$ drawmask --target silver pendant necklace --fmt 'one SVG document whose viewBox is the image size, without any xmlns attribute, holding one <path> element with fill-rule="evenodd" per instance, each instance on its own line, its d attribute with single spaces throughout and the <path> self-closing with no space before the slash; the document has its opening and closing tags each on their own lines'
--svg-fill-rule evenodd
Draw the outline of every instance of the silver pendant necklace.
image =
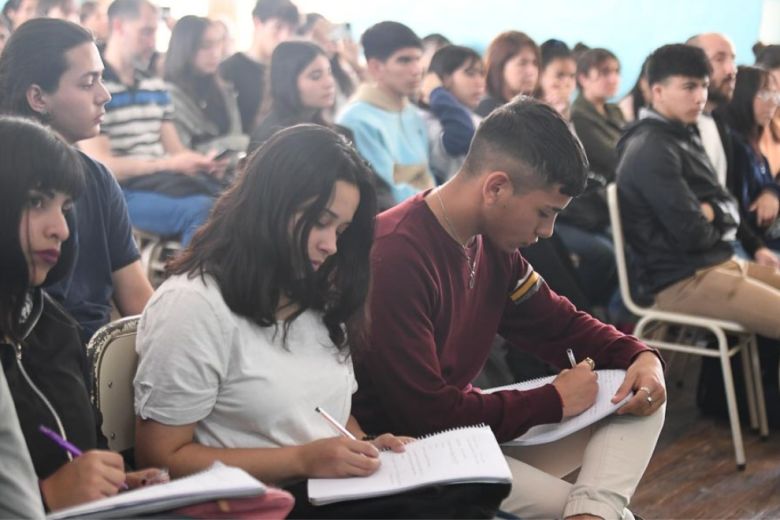
<svg viewBox="0 0 780 520">
<path fill-rule="evenodd" d="M 454 240 L 461 246 L 463 253 L 467 261 L 467 265 L 469 269 L 469 281 L 468 285 L 469 289 L 473 289 L 475 285 L 476 265 L 477 258 L 476 256 L 472 259 L 468 251 L 467 245 L 462 244 L 459 239 L 449 218 L 438 189 L 436 189 L 435 193 L 440 205 L 444 219 Z"/>
</svg>

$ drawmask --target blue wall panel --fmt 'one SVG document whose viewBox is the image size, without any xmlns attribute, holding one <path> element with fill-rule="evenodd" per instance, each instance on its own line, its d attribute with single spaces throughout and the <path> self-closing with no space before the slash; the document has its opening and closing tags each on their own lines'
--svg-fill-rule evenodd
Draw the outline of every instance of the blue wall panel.
<svg viewBox="0 0 780 520">
<path fill-rule="evenodd" d="M 629 89 L 634 81 L 645 56 L 655 48 L 665 43 L 680 42 L 697 33 L 711 31 L 724 32 L 735 42 L 738 63 L 753 63 L 751 48 L 758 38 L 763 0 L 582 0 L 396 0 L 388 1 L 364 0 L 357 9 L 350 9 L 347 16 L 353 25 L 353 32 L 357 38 L 367 26 L 380 20 L 391 19 L 406 23 L 422 36 L 431 32 L 441 32 L 455 42 L 472 46 L 480 51 L 484 50 L 492 37 L 503 30 L 514 29 L 525 31 L 539 43 L 552 37 L 561 39 L 572 45 L 580 40 L 589 45 L 609 48 L 619 56 L 623 67 L 622 91 Z M 322 12 L 329 11 L 323 3 Z"/>
</svg>

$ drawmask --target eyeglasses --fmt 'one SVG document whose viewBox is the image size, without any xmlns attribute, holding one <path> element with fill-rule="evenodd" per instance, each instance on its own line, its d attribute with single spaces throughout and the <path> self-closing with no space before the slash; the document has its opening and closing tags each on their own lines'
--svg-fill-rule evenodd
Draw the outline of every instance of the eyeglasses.
<svg viewBox="0 0 780 520">
<path fill-rule="evenodd" d="M 771 102 L 777 105 L 780 105 L 780 91 L 762 90 L 757 93 L 757 97 L 763 101 Z"/>
</svg>

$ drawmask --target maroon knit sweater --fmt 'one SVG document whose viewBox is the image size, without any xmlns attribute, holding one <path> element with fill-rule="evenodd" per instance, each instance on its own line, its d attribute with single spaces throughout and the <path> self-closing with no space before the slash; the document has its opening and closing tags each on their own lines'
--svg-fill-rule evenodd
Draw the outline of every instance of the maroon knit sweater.
<svg viewBox="0 0 780 520">
<path fill-rule="evenodd" d="M 485 237 L 477 237 L 468 254 L 477 257 L 476 286 L 469 290 L 469 268 L 462 247 L 449 236 L 425 203 L 422 192 L 379 216 L 372 259 L 373 289 L 370 297 L 371 323 L 370 346 L 355 355 L 354 362 L 359 388 L 353 399 L 353 412 L 365 431 L 376 433 L 389 432 L 417 436 L 457 426 L 487 423 L 500 441 L 512 440 L 536 424 L 560 422 L 563 402 L 552 384 L 526 392 L 510 391 L 484 394 L 470 384 L 483 367 L 496 334 L 500 334 L 513 345 L 562 368 L 569 366 L 565 350 L 572 347 L 579 361 L 589 355 L 599 368 L 627 368 L 638 354 L 651 348 L 578 310 L 567 299 L 552 292 L 519 253 L 502 253 Z"/>
</svg>

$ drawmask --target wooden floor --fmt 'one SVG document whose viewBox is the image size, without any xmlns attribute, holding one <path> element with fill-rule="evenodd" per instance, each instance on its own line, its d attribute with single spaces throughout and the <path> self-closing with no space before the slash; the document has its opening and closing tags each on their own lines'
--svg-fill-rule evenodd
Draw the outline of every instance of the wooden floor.
<svg viewBox="0 0 780 520">
<path fill-rule="evenodd" d="M 771 431 L 768 439 L 762 441 L 756 433 L 743 426 L 747 465 L 745 471 L 737 471 L 729 423 L 702 417 L 695 405 L 695 392 L 699 361 L 693 357 L 683 369 L 686 374 L 686 384 L 679 390 L 671 380 L 680 375 L 678 362 L 673 365 L 669 384 L 669 399 L 666 424 L 655 454 L 629 508 L 646 519 L 665 518 L 780 518 L 780 431 Z"/>
</svg>

